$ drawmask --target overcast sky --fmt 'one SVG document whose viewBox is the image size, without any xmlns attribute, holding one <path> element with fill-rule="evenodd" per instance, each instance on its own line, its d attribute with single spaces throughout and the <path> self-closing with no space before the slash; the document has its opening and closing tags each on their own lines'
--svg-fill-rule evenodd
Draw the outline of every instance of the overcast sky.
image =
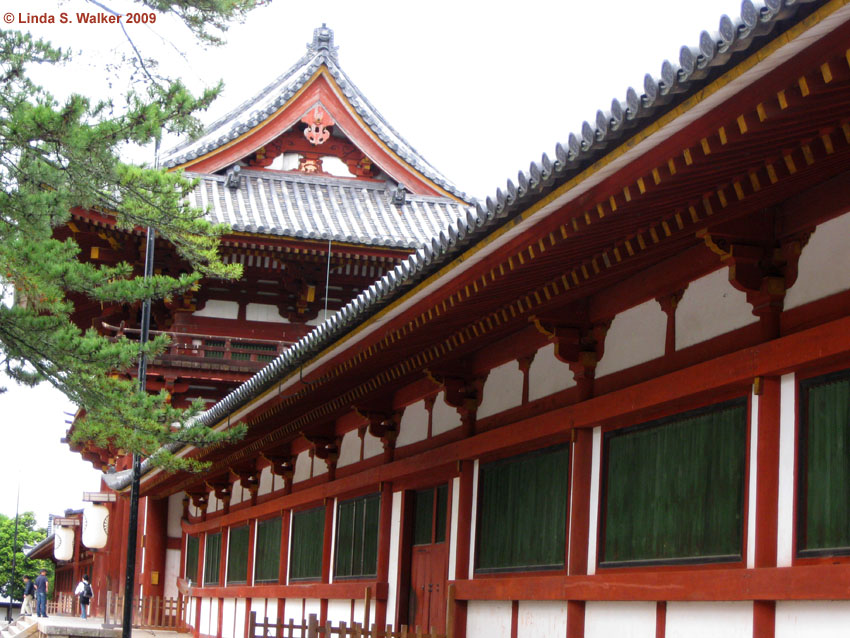
<svg viewBox="0 0 850 638">
<path fill-rule="evenodd" d="M 159 15 L 154 25 L 127 25 L 127 31 L 144 56 L 158 58 L 162 70 L 181 77 L 195 89 L 225 80 L 225 91 L 203 120 L 207 122 L 243 102 L 291 66 L 303 54 L 315 28 L 324 22 L 334 30 L 340 65 L 390 124 L 451 181 L 471 195 L 484 198 L 546 152 L 553 158 L 555 144 L 580 129 L 583 120 L 594 121 L 597 109 L 608 110 L 613 97 L 623 100 L 630 85 L 641 91 L 645 72 L 658 76 L 664 58 L 677 62 L 681 45 L 696 46 L 701 30 L 716 31 L 721 15 L 739 16 L 741 2 L 729 0 L 646 0 L 482 2 L 431 0 L 427 2 L 324 0 L 317 2 L 274 1 L 229 30 L 225 47 L 201 49 L 184 27 Z M 99 489 L 99 474 L 59 441 L 67 427 L 64 412 L 74 408 L 49 388 L 23 389 L 12 386 L 0 399 L 0 449 L 7 449 L 0 466 L 0 513 L 14 515 L 16 485 L 21 484 L 21 510 L 33 510 L 43 525 L 49 513 L 61 514 L 66 507 L 80 507 L 82 492 Z M 40 72 L 39 79 L 58 96 L 74 91 L 100 96 L 119 95 L 128 84 L 126 75 L 116 74 L 110 66 L 133 53 L 119 25 L 76 23 L 76 12 L 104 12 L 88 0 L 3 0 L 3 11 L 14 19 L 3 27 L 26 30 L 75 51 L 75 58 L 57 75 Z M 120 13 L 142 9 L 130 0 L 103 0 L 103 4 Z M 20 14 L 53 16 L 58 24 L 19 24 Z M 148 161 L 154 156 L 150 149 L 133 154 Z M 59 24 L 61 11 L 69 15 L 69 24 Z"/>
</svg>

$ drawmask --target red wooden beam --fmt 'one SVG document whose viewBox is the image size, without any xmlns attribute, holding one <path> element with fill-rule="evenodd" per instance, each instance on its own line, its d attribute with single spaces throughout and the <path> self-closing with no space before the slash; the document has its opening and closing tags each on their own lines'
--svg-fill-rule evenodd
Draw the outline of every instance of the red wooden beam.
<svg viewBox="0 0 850 638">
<path fill-rule="evenodd" d="M 372 587 L 375 600 L 387 600 L 388 586 L 387 582 L 365 581 L 357 581 L 344 581 L 330 584 L 326 583 L 309 583 L 286 585 L 263 584 L 220 587 L 196 587 L 190 588 L 190 595 L 194 597 L 213 598 L 245 598 L 249 597 L 258 598 L 288 598 L 331 599 L 361 599 L 367 586 Z"/>
</svg>

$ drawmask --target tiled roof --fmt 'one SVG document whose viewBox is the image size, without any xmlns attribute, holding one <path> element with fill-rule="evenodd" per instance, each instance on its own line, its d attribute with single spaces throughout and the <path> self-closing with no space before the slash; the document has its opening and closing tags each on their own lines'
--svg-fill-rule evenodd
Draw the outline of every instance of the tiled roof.
<svg viewBox="0 0 850 638">
<path fill-rule="evenodd" d="M 307 45 L 307 53 L 292 67 L 252 98 L 210 125 L 198 139 L 187 141 L 166 152 L 162 160 L 165 167 L 177 166 L 214 150 L 231 141 L 264 121 L 295 95 L 322 65 L 326 67 L 356 112 L 371 129 L 377 137 L 408 164 L 427 178 L 450 193 L 466 201 L 468 197 L 419 154 L 412 146 L 393 129 L 339 66 L 333 40 L 333 31 L 323 25 L 314 31 L 313 41 Z"/>
<path fill-rule="evenodd" d="M 404 203 L 400 205 L 392 201 L 396 186 L 381 182 L 314 176 L 301 173 L 243 170 L 235 177 L 187 173 L 187 177 L 201 180 L 189 197 L 191 205 L 207 208 L 209 221 L 228 224 L 234 231 L 312 239 L 321 239 L 368 245 L 415 249 L 424 245 L 444 228 L 468 212 L 468 207 L 451 199 L 404 193 Z"/>
</svg>

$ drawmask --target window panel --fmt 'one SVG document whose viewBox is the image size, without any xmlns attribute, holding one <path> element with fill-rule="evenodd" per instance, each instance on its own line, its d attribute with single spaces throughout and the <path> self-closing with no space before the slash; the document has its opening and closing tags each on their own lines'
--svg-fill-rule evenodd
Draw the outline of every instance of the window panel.
<svg viewBox="0 0 850 638">
<path fill-rule="evenodd" d="M 221 532 L 208 533 L 206 537 L 205 547 L 204 570 L 203 585 L 218 585 L 220 581 L 221 549 Z"/>
<path fill-rule="evenodd" d="M 274 518 L 257 522 L 257 530 L 254 579 L 256 583 L 278 582 L 279 574 L 282 518 Z"/>
<path fill-rule="evenodd" d="M 414 545 L 431 544 L 432 540 L 433 506 L 434 508 L 434 488 L 428 488 L 430 489 L 420 490 L 415 493 L 415 504 Z"/>
<path fill-rule="evenodd" d="M 476 572 L 490 572 L 529 569 L 557 568 L 564 565 L 566 538 L 566 516 L 568 473 L 568 447 L 558 447 L 480 466 L 479 478 Z"/>
<path fill-rule="evenodd" d="M 743 513 L 747 417 L 745 400 L 737 400 L 629 429 L 610 432 L 605 435 L 604 500 L 604 528 L 600 563 L 611 566 L 626 563 L 702 562 L 737 560 L 742 555 Z"/>
<path fill-rule="evenodd" d="M 292 535 L 290 557 L 290 580 L 308 580 L 321 578 L 325 511 L 324 507 L 319 507 L 314 509 L 292 513 Z"/>
<path fill-rule="evenodd" d="M 438 487 L 436 491 L 437 495 L 435 530 L 435 537 L 434 542 L 437 543 L 445 542 L 447 521 L 447 506 L 448 486 L 444 484 Z"/>
<path fill-rule="evenodd" d="M 380 510 L 380 494 L 374 494 L 339 503 L 337 511 L 337 526 L 336 551 L 334 565 L 334 578 L 358 578 L 375 576 L 377 569 L 377 547 Z"/>
<path fill-rule="evenodd" d="M 189 536 L 187 539 L 186 554 L 186 561 L 185 578 L 193 583 L 197 583 L 198 573 L 199 539 L 197 536 Z"/>
<path fill-rule="evenodd" d="M 227 571 L 226 578 L 227 584 L 245 584 L 247 580 L 248 550 L 249 544 L 249 526 L 245 525 L 235 528 L 231 528 L 229 534 Z"/>
<path fill-rule="evenodd" d="M 798 546 L 800 555 L 850 554 L 850 510 L 847 506 L 850 501 L 850 373 L 842 372 L 805 381 L 801 385 L 801 437 L 800 446 Z"/>
</svg>

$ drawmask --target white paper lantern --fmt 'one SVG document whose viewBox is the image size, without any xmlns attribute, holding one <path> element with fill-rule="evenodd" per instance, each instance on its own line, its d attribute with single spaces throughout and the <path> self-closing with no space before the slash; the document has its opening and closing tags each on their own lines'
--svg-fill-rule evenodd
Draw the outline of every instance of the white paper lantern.
<svg viewBox="0 0 850 638">
<path fill-rule="evenodd" d="M 69 561 L 73 559 L 74 551 L 74 532 L 73 528 L 69 527 L 58 526 L 55 530 L 54 539 L 54 557 L 60 561 Z"/>
<path fill-rule="evenodd" d="M 93 549 L 99 549 L 105 547 L 107 542 L 109 515 L 109 510 L 105 505 L 93 504 L 85 509 L 83 514 L 82 531 L 82 543 L 87 547 Z"/>
</svg>

